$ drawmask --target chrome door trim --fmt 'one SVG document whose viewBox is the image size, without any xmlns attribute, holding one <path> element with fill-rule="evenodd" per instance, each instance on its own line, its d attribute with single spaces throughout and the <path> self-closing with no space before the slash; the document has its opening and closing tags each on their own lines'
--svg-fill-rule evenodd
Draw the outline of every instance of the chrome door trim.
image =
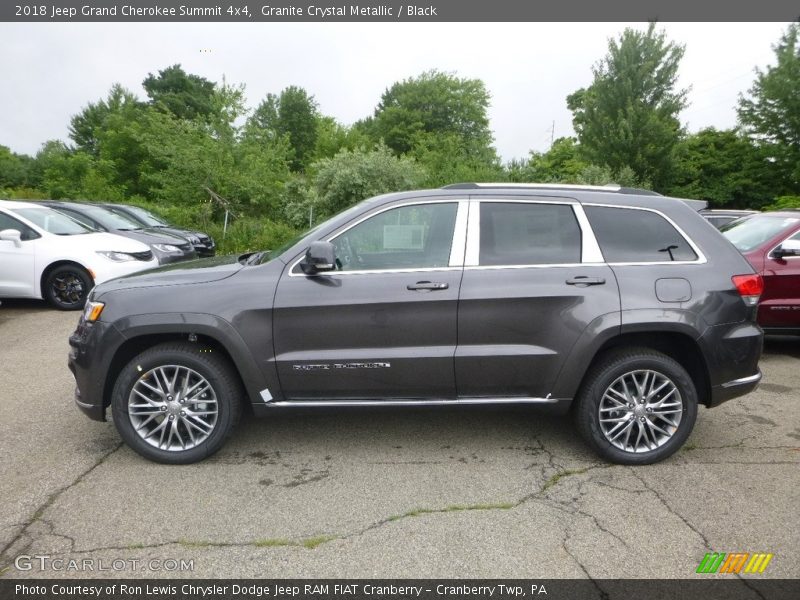
<svg viewBox="0 0 800 600">
<path fill-rule="evenodd" d="M 274 407 L 316 408 L 329 407 L 382 407 L 434 406 L 493 405 L 552 404 L 559 403 L 561 399 L 551 398 L 521 397 L 471 398 L 445 399 L 404 399 L 382 400 L 296 400 L 268 402 L 263 405 Z"/>
<path fill-rule="evenodd" d="M 664 261 L 608 262 L 608 266 L 637 266 L 660 265 L 673 265 L 704 264 L 708 262 L 706 256 L 694 242 L 692 238 L 686 234 L 680 226 L 668 216 L 659 210 L 652 208 L 629 206 L 624 206 L 611 204 L 592 202 L 583 202 L 582 206 L 591 206 L 627 210 L 635 210 L 651 212 L 656 214 L 663 218 L 674 227 L 684 240 L 693 250 L 698 258 L 690 261 Z"/>
<path fill-rule="evenodd" d="M 469 200 L 462 198 L 447 197 L 432 199 L 417 199 L 386 205 L 364 215 L 328 236 L 325 241 L 331 241 L 362 222 L 389 210 L 408 206 L 447 203 L 457 204 L 457 210 L 456 221 L 454 226 L 453 241 L 449 260 L 453 261 L 453 252 L 456 238 L 458 237 L 459 217 L 463 210 L 468 208 Z M 333 271 L 310 275 L 300 272 L 295 274 L 295 270 L 304 257 L 303 253 L 291 263 L 288 269 L 288 277 L 322 277 L 384 273 L 406 273 L 462 270 L 462 265 L 453 266 L 451 261 L 448 267 L 438 267 L 399 269 L 371 270 Z M 461 216 L 461 226 L 466 219 Z"/>
</svg>

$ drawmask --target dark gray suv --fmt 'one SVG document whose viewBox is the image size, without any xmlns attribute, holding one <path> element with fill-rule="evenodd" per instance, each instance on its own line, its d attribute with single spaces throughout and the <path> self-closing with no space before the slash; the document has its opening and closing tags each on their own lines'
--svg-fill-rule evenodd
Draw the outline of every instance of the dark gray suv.
<svg viewBox="0 0 800 600">
<path fill-rule="evenodd" d="M 136 452 L 162 463 L 190 463 L 217 451 L 231 433 L 244 404 L 259 416 L 283 409 L 331 407 L 524 404 L 573 414 L 580 434 L 602 457 L 623 464 L 649 464 L 673 454 L 690 435 L 700 405 L 711 407 L 755 389 L 763 335 L 754 318 L 763 283 L 739 252 L 685 201 L 625 189 L 559 186 L 464 184 L 441 189 L 390 194 L 366 200 L 322 224 L 279 250 L 174 265 L 106 282 L 94 288 L 71 341 L 69 365 L 77 380 L 76 403 L 92 419 L 103 420 L 109 405 L 121 436 Z"/>
</svg>

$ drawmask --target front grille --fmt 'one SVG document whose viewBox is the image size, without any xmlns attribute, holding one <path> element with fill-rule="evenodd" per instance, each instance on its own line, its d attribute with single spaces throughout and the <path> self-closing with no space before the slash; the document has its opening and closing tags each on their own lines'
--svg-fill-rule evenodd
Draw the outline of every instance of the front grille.
<svg viewBox="0 0 800 600">
<path fill-rule="evenodd" d="M 130 253 L 136 260 L 143 261 L 147 262 L 153 259 L 153 254 L 150 250 L 142 252 Z"/>
</svg>

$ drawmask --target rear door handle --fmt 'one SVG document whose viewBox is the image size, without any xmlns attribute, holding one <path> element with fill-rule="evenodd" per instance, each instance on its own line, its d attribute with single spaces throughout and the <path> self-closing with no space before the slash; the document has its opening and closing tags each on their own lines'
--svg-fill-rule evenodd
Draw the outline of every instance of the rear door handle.
<svg viewBox="0 0 800 600">
<path fill-rule="evenodd" d="M 417 291 L 428 290 L 426 291 L 444 290 L 450 288 L 448 283 L 439 282 L 421 281 L 414 284 L 409 284 L 407 287 L 408 290 L 413 291 Z"/>
<path fill-rule="evenodd" d="M 606 281 L 604 278 L 594 277 L 580 276 L 576 276 L 576 277 L 566 280 L 566 285 L 575 285 L 583 287 L 587 286 L 598 285 L 602 285 L 606 283 Z"/>
</svg>

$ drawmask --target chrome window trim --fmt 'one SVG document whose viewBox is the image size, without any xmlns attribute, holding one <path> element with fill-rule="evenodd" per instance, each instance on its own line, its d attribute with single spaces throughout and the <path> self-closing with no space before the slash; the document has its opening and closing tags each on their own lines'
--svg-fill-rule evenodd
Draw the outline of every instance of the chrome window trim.
<svg viewBox="0 0 800 600">
<path fill-rule="evenodd" d="M 795 231 L 788 237 L 784 239 L 779 243 L 772 248 L 767 254 L 767 258 L 774 260 L 790 260 L 800 258 L 800 256 L 793 256 L 777 258 L 778 257 L 773 256 L 773 252 L 780 246 L 787 241 L 791 240 L 796 237 L 798 237 L 798 241 L 800 241 L 800 231 Z"/>
<path fill-rule="evenodd" d="M 582 232 L 582 247 L 581 262 L 584 264 L 604 264 L 605 260 L 600 247 L 590 223 L 582 205 L 576 203 L 572 208 L 577 219 Z"/>
<path fill-rule="evenodd" d="M 583 206 L 590 206 L 607 208 L 644 211 L 654 213 L 665 219 L 683 238 L 696 254 L 697 259 L 689 261 L 644 261 L 622 262 L 608 262 L 608 266 L 640 266 L 663 265 L 676 265 L 705 264 L 708 262 L 706 256 L 694 242 L 674 220 L 661 211 L 653 208 L 632 206 L 624 206 L 612 204 L 592 202 L 583 202 Z"/>
<path fill-rule="evenodd" d="M 605 264 L 597 240 L 585 214 L 579 202 L 574 199 L 557 197 L 519 198 L 473 198 L 470 209 L 467 236 L 467 248 L 464 265 L 467 270 L 488 270 L 505 269 L 588 266 Z M 581 232 L 581 263 L 550 263 L 495 265 L 480 265 L 479 259 L 480 253 L 480 207 L 481 203 L 526 204 L 542 204 L 571 206 L 575 218 Z"/>
<path fill-rule="evenodd" d="M 312 275 L 308 275 L 302 272 L 296 273 L 295 270 L 304 257 L 303 253 L 296 259 L 288 270 L 288 277 L 312 277 L 348 275 L 404 273 L 446 271 L 462 270 L 462 265 L 452 266 L 454 243 L 459 234 L 456 232 L 460 222 L 459 216 L 468 206 L 470 201 L 465 198 L 458 198 L 446 197 L 431 199 L 416 199 L 387 205 L 366 214 L 339 230 L 328 236 L 325 240 L 329 242 L 370 218 L 391 210 L 408 206 L 446 203 L 458 205 L 448 266 L 444 267 L 411 268 L 405 269 L 379 269 L 323 272 Z M 462 217 L 462 225 L 466 218 Z"/>
<path fill-rule="evenodd" d="M 479 262 L 480 230 L 480 201 L 471 201 L 470 203 L 467 230 L 465 255 L 464 266 L 467 267 L 477 266 Z"/>
<path fill-rule="evenodd" d="M 487 270 L 510 269 L 522 269 L 545 268 L 561 268 L 568 267 L 572 268 L 591 267 L 601 267 L 606 266 L 606 263 L 582 263 L 553 263 L 535 264 L 513 265 L 483 265 L 465 266 L 464 270 Z"/>
<path fill-rule="evenodd" d="M 466 249 L 466 242 L 468 215 L 470 202 L 467 200 L 459 200 L 458 205 L 450 253 L 449 264 L 450 267 L 459 267 L 463 266 Z"/>
</svg>

